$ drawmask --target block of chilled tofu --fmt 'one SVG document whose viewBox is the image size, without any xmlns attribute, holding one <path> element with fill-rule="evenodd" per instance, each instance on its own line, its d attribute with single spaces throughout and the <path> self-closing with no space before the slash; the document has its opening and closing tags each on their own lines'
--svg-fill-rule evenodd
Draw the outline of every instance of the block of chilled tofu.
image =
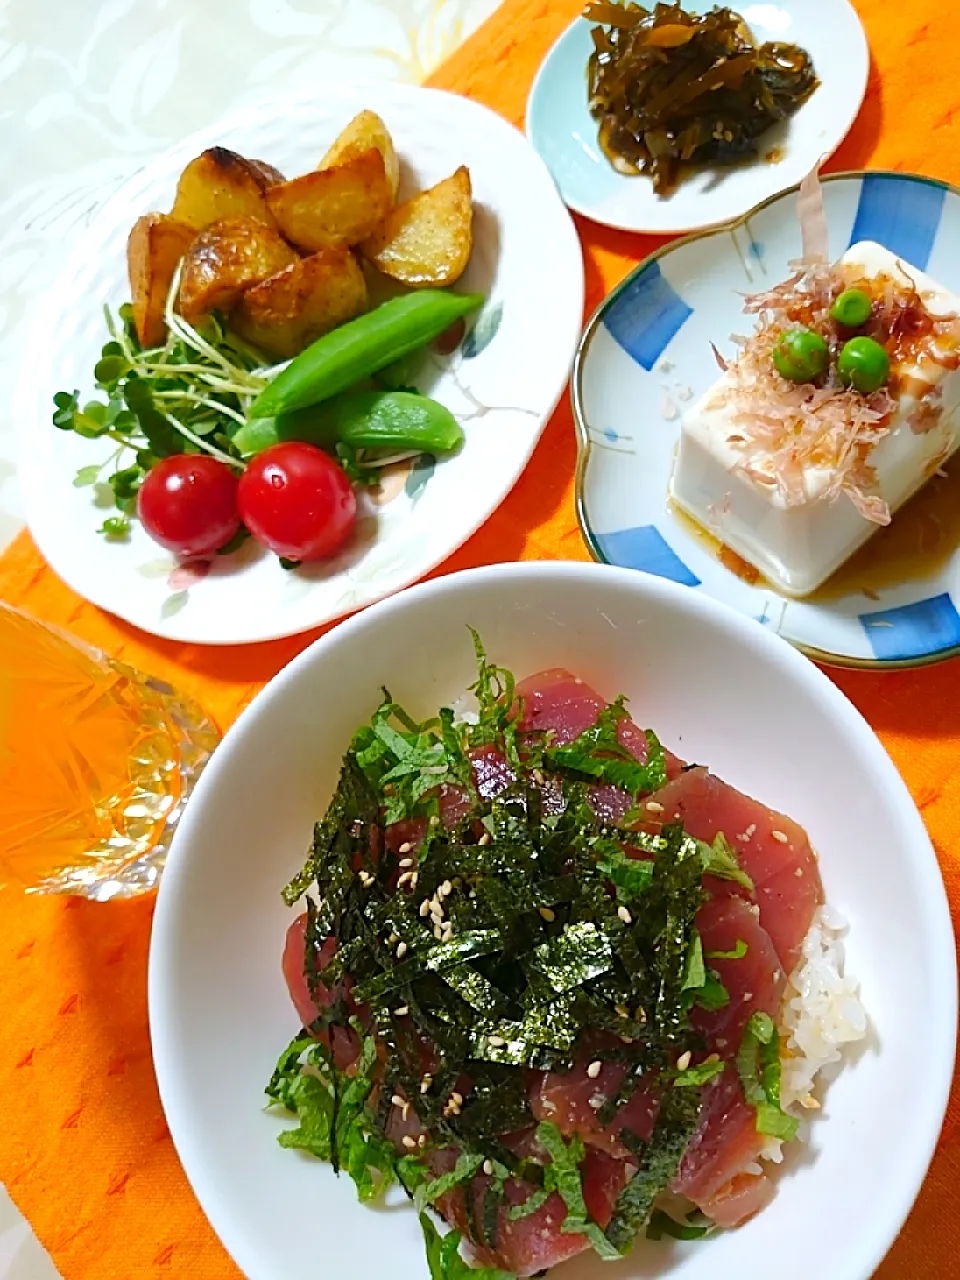
<svg viewBox="0 0 960 1280">
<path fill-rule="evenodd" d="M 684 419 L 672 482 L 672 497 L 676 505 L 758 570 L 783 594 L 800 597 L 811 593 L 827 579 L 935 473 L 960 445 L 960 320 L 960 299 L 923 273 L 871 241 L 853 245 L 836 266 L 846 279 L 873 282 L 879 290 L 908 290 L 916 310 L 917 294 L 928 316 L 943 322 L 912 344 L 902 360 L 893 362 L 888 390 L 893 407 L 877 440 L 858 446 L 873 476 L 874 517 L 868 519 L 845 493 L 837 493 L 834 465 L 819 465 L 815 456 L 807 457 L 792 478 L 790 494 L 777 478 L 784 454 L 757 448 L 757 433 L 744 426 L 743 396 L 737 394 L 738 364 L 731 365 L 695 405 Z M 785 430 L 790 430 L 790 408 L 784 414 Z"/>
</svg>

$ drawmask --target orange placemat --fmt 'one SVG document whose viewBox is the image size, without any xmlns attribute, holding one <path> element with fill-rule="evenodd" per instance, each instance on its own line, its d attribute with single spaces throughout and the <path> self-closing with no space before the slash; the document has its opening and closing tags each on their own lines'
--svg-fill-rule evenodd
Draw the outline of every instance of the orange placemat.
<svg viewBox="0 0 960 1280">
<path fill-rule="evenodd" d="M 0 1175 L 67 1280 L 135 1280 L 151 1276 L 225 1280 L 238 1275 L 207 1224 L 186 1182 L 164 1124 L 151 1064 L 146 1012 L 146 963 L 152 901 L 101 906 L 74 900 L 27 899 L 0 893 L 0 1097 L 4 1098 L 0 1142 Z M 875 56 L 868 97 L 853 131 L 829 168 L 885 167 L 923 172 L 960 183 L 960 45 L 950 7 L 940 0 L 857 0 Z M 144 635 L 82 602 L 57 580 L 25 534 L 0 558 L 0 595 L 193 693 L 225 728 L 265 681 L 315 636 L 252 647 L 216 650 L 164 642 Z M 830 673 L 880 734 L 922 809 L 943 869 L 956 922 L 960 913 L 960 662 L 900 674 Z M 514 492 L 488 522 L 439 572 L 513 559 L 586 559 L 573 507 L 574 435 L 569 408 L 564 401 Z M 510 0 L 431 80 L 485 103 L 521 127 L 529 84 L 549 45 L 580 9 L 580 0 Z M 960 1220 L 954 1211 L 954 1189 L 960 1185 L 959 1102 L 956 1089 L 937 1155 L 914 1213 L 877 1276 L 884 1280 L 960 1275 Z M 602 230 L 582 220 L 588 312 L 635 263 L 661 241 Z"/>
</svg>

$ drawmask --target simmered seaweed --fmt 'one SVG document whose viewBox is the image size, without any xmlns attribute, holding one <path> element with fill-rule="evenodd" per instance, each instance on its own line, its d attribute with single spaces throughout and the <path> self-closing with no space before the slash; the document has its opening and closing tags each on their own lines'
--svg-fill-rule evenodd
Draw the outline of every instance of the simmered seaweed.
<svg viewBox="0 0 960 1280">
<path fill-rule="evenodd" d="M 729 8 L 715 8 L 705 15 L 688 14 L 679 4 L 657 4 L 650 10 L 637 4 L 595 0 L 586 9 L 584 17 L 599 24 L 592 31 L 594 50 L 587 64 L 590 112 L 599 122 L 599 143 L 618 172 L 651 175 L 656 193 L 669 196 L 681 179 L 683 167 L 733 163 L 756 154 L 758 138 L 772 125 L 794 114 L 819 85 L 809 53 L 797 46 L 776 42 L 755 46 L 743 18 Z"/>
</svg>

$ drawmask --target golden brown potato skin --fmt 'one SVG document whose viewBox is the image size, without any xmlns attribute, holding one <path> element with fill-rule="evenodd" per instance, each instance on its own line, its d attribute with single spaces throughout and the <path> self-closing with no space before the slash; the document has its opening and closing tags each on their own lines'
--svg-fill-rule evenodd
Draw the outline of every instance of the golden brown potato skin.
<svg viewBox="0 0 960 1280">
<path fill-rule="evenodd" d="M 472 227 L 473 215 L 471 184 L 469 170 L 462 165 L 453 175 L 393 209 L 378 228 L 362 245 L 362 252 L 381 272 L 410 287 L 442 287 L 454 283 L 466 268 L 472 251 L 473 235 Z"/>
<path fill-rule="evenodd" d="M 326 153 L 317 168 L 321 170 L 336 166 L 372 147 L 380 151 L 383 158 L 392 201 L 396 200 L 400 177 L 400 163 L 390 133 L 381 117 L 372 111 L 364 110 L 354 117 L 343 130 Z"/>
<path fill-rule="evenodd" d="M 306 253 L 328 248 L 351 246 L 367 238 L 391 208 L 392 198 L 383 156 L 378 148 L 370 147 L 332 167 L 311 172 L 269 189 L 266 194 L 267 204 L 281 231 L 288 240 Z"/>
<path fill-rule="evenodd" d="M 171 216 L 200 230 L 222 219 L 240 216 L 252 216 L 272 225 L 273 220 L 263 195 L 270 187 L 284 181 L 283 174 L 261 161 L 251 160 L 223 147 L 212 147 L 186 165 L 180 177 Z"/>
<path fill-rule="evenodd" d="M 127 244 L 127 261 L 135 329 L 142 348 L 152 348 L 162 346 L 166 338 L 165 305 L 176 268 L 195 236 L 194 228 L 165 214 L 151 213 L 140 217 L 131 230 Z"/>
<path fill-rule="evenodd" d="M 273 227 L 254 217 L 244 216 L 219 220 L 195 237 L 183 259 L 179 297 L 181 313 L 188 322 L 194 323 L 213 310 L 228 311 L 246 288 L 298 261 L 298 256 Z"/>
<path fill-rule="evenodd" d="M 350 249 L 321 249 L 244 291 L 231 316 L 230 323 L 237 334 L 268 354 L 283 359 L 296 355 L 317 338 L 364 311 L 368 305 L 367 287 L 362 270 Z"/>
</svg>

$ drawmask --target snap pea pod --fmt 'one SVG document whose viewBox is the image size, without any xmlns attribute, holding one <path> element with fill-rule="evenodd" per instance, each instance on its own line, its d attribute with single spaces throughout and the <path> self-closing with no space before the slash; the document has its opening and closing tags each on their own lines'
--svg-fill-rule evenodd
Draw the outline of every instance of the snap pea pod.
<svg viewBox="0 0 960 1280">
<path fill-rule="evenodd" d="M 250 418 L 272 417 L 318 403 L 331 397 L 433 340 L 458 319 L 480 306 L 484 299 L 480 294 L 460 294 L 438 290 L 423 290 L 390 300 L 321 337 L 292 361 L 259 395 L 250 407 Z"/>
<path fill-rule="evenodd" d="M 353 448 L 397 453 L 410 450 L 437 455 L 451 452 L 463 442 L 463 431 L 448 409 L 430 398 L 410 392 L 353 392 L 339 395 L 321 404 L 268 419 L 253 419 L 233 435 L 232 443 L 242 456 L 250 457 L 277 443 L 290 440 L 303 441 L 328 449 L 341 442 Z"/>
</svg>

